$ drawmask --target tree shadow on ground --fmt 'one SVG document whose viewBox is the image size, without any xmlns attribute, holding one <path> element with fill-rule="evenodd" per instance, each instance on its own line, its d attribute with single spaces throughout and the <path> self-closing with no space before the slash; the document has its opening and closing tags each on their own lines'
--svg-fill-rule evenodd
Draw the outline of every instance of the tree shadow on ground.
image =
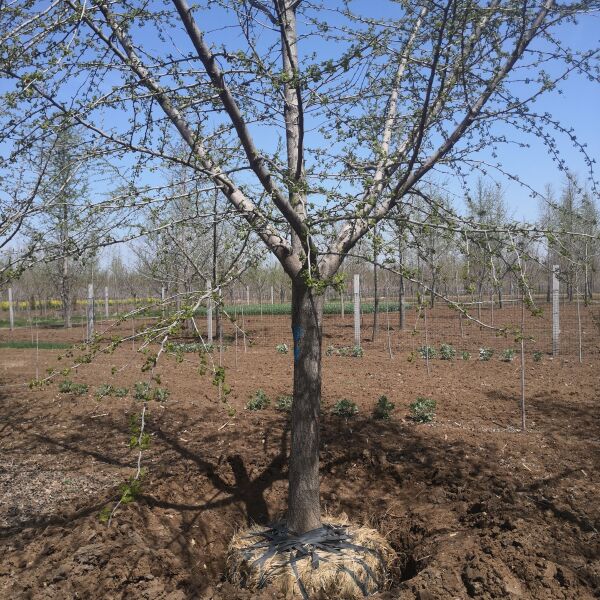
<svg viewBox="0 0 600 600">
<path fill-rule="evenodd" d="M 419 507 L 455 511 L 461 527 L 481 531 L 518 518 L 537 523 L 551 519 L 586 533 L 598 528 L 594 517 L 561 502 L 560 493 L 565 480 L 579 476 L 575 470 L 564 470 L 553 477 L 529 482 L 515 477 L 511 469 L 498 469 L 501 443 L 446 439 L 434 427 L 358 417 L 347 424 L 328 414 L 322 415 L 322 474 L 324 498 L 334 513 L 345 511 L 352 520 L 381 519 L 397 506 L 402 519 L 410 520 L 411 511 Z M 118 527 L 125 527 L 123 536 L 141 535 L 148 550 L 166 549 L 180 561 L 187 576 L 183 585 L 189 598 L 197 596 L 222 577 L 226 545 L 233 530 L 242 523 L 267 524 L 276 517 L 276 510 L 285 504 L 285 489 L 272 494 L 275 482 L 286 480 L 289 440 L 289 420 L 267 414 L 260 419 L 238 420 L 235 430 L 215 432 L 209 411 L 194 419 L 174 406 L 168 416 L 147 422 L 154 441 L 148 453 L 148 486 L 133 505 L 123 508 L 117 516 Z M 63 439 L 41 430 L 21 430 L 21 435 L 53 452 L 67 455 L 74 466 L 89 458 L 123 470 L 123 481 L 131 472 L 135 456 L 122 445 L 105 443 L 118 432 L 127 437 L 127 419 L 86 419 L 86 435 L 75 433 Z M 0 538 L 17 538 L 25 529 L 41 533 L 52 525 L 61 526 L 61 543 L 68 545 L 84 521 L 99 531 L 107 529 L 94 516 L 106 502 L 116 502 L 117 492 L 113 487 L 101 497 L 90 498 L 74 512 L 49 515 L 0 530 Z M 143 546 L 139 546 L 126 560 L 129 579 L 135 578 L 136 569 L 143 568 Z M 436 531 L 449 531 L 457 523 L 442 522 Z M 578 418 L 593 421 L 584 406 Z M 581 541 L 581 553 L 588 556 L 591 550 Z M 197 433 L 184 440 L 184 432 L 193 428 Z M 536 400 L 551 410 L 547 397 Z M 557 539 L 556 548 L 545 551 L 560 554 L 560 543 Z M 392 538 L 397 548 L 403 547 L 401 538 Z M 115 548 L 107 542 L 104 552 L 111 553 Z M 17 411 L 7 418 L 20 419 Z M 204 570 L 199 570 L 199 560 L 204 561 Z M 259 438 L 266 443 L 252 443 Z M 557 489 L 554 497 L 548 490 Z M 189 540 L 196 539 L 195 549 Z"/>
<path fill-rule="evenodd" d="M 252 479 L 241 455 L 237 453 L 227 456 L 225 460 L 229 465 L 234 478 L 234 483 L 228 483 L 218 472 L 219 465 L 209 461 L 180 443 L 174 435 L 165 429 L 158 429 L 156 433 L 158 438 L 182 459 L 191 461 L 199 467 L 201 473 L 208 478 L 214 487 L 215 492 L 226 494 L 226 498 L 210 501 L 200 506 L 196 506 L 193 510 L 206 510 L 224 506 L 235 503 L 241 503 L 244 507 L 248 524 L 268 524 L 271 518 L 269 508 L 263 494 L 276 480 L 283 480 L 287 478 L 287 452 L 289 428 L 286 424 L 281 434 L 279 451 L 257 477 Z M 167 508 L 175 506 L 168 501 L 146 498 L 147 503 Z"/>
<path fill-rule="evenodd" d="M 540 423 L 545 431 L 575 437 L 583 441 L 600 441 L 600 413 L 595 399 L 584 403 L 578 397 L 577 402 L 571 403 L 568 399 L 555 397 L 549 393 L 538 393 L 527 399 L 530 414 Z"/>
</svg>

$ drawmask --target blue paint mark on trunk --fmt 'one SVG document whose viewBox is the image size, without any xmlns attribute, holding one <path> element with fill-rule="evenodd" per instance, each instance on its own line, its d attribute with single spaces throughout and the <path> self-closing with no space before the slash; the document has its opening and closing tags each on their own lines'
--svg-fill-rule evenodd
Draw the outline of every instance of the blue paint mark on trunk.
<svg viewBox="0 0 600 600">
<path fill-rule="evenodd" d="M 303 335 L 303 331 L 302 327 L 298 326 L 294 326 L 293 329 L 294 351 L 294 362 L 298 362 L 300 355 L 300 342 Z"/>
</svg>

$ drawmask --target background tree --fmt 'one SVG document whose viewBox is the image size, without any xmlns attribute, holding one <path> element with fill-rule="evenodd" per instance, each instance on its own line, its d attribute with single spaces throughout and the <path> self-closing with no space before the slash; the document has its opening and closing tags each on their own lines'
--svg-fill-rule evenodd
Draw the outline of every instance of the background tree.
<svg viewBox="0 0 600 600">
<path fill-rule="evenodd" d="M 508 222 L 508 214 L 501 187 L 494 185 L 487 185 L 480 177 L 477 182 L 473 196 L 467 198 L 468 217 L 473 221 L 476 227 L 484 229 L 481 233 L 472 237 L 469 256 L 470 262 L 471 274 L 476 283 L 478 303 L 480 307 L 483 300 L 483 291 L 486 283 L 497 293 L 500 306 L 502 306 L 502 282 L 507 271 L 513 263 L 510 258 L 508 264 L 503 264 L 505 257 L 502 250 L 507 247 L 506 241 L 492 230 L 499 227 Z"/>
<path fill-rule="evenodd" d="M 598 210 L 589 191 L 583 188 L 574 174 L 567 174 L 559 199 L 556 202 L 550 194 L 545 218 L 554 230 L 548 250 L 548 256 L 559 264 L 561 277 L 565 283 L 568 300 L 573 301 L 574 293 L 583 292 L 585 301 L 589 300 L 590 280 L 595 271 L 598 254 Z"/>
<path fill-rule="evenodd" d="M 44 210 L 32 225 L 42 231 L 57 258 L 50 257 L 46 258 L 46 268 L 61 301 L 64 327 L 71 328 L 75 287 L 80 277 L 86 270 L 88 264 L 94 257 L 99 228 L 96 220 L 91 221 L 81 214 L 80 206 L 86 203 L 89 191 L 88 178 L 89 162 L 79 160 L 79 147 L 80 139 L 75 130 L 71 128 L 61 119 L 52 138 L 41 146 L 39 157 L 41 162 L 46 154 L 50 157 L 45 174 L 41 179 L 39 194 L 43 202 Z"/>
</svg>

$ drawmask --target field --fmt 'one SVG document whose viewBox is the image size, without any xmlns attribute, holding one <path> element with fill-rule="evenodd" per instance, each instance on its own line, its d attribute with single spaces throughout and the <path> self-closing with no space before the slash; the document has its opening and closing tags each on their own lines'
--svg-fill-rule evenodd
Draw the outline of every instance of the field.
<svg viewBox="0 0 600 600">
<path fill-rule="evenodd" d="M 520 431 L 520 361 L 500 362 L 500 350 L 518 345 L 512 340 L 464 324 L 462 335 L 456 315 L 441 309 L 429 317 L 427 340 L 432 346 L 447 341 L 472 354 L 470 360 L 430 360 L 429 369 L 416 350 L 425 343 L 423 323 L 411 334 L 417 315 L 408 312 L 408 331 L 397 333 L 395 315 L 382 315 L 382 330 L 376 342 L 363 341 L 364 357 L 323 356 L 322 505 L 332 515 L 346 513 L 353 522 L 369 523 L 386 535 L 399 555 L 389 590 L 374 598 L 410 600 L 481 598 L 586 599 L 600 597 L 600 513 L 598 471 L 600 460 L 600 341 L 589 311 L 584 312 L 582 336 L 583 362 L 579 364 L 576 320 L 573 306 L 563 320 L 563 356 L 552 359 L 547 332 L 526 343 L 527 432 Z M 235 529 L 250 522 L 267 523 L 280 517 L 285 507 L 289 424 L 287 414 L 275 409 L 275 398 L 291 392 L 292 356 L 275 351 L 275 343 L 292 343 L 285 316 L 254 316 L 245 321 L 246 340 L 227 329 L 222 359 L 231 391 L 226 404 L 219 401 L 210 373 L 198 374 L 198 356 L 187 352 L 182 363 L 167 355 L 158 365 L 162 385 L 171 391 L 166 402 L 151 401 L 145 425 L 152 441 L 141 456 L 145 474 L 139 496 L 116 511 L 110 528 L 100 517 L 106 507 L 114 507 L 122 486 L 136 471 L 137 452 L 129 447 L 131 418 L 139 414 L 141 404 L 132 397 L 96 396 L 102 383 L 130 388 L 149 377 L 140 370 L 145 359 L 128 344 L 69 375 L 72 381 L 89 385 L 85 394 L 59 393 L 58 382 L 34 391 L 24 384 L 50 366 L 67 366 L 61 345 L 82 340 L 82 330 L 39 329 L 40 350 L 36 350 L 31 330 L 0 331 L 0 453 L 0 598 L 273 599 L 269 590 L 258 596 L 232 588 L 225 580 L 225 548 Z M 323 348 L 353 345 L 352 318 L 325 318 Z M 436 418 L 430 423 L 414 423 L 408 407 L 419 395 L 437 400 Z M 378 397 L 384 393 L 395 405 L 390 421 L 373 420 L 371 413 Z M 330 413 L 333 404 L 344 397 L 358 404 L 359 414 L 347 421 Z M 246 403 L 259 388 L 264 390 L 272 404 L 263 411 L 246 411 Z M 548 318 L 527 318 L 526 331 L 550 332 Z M 496 349 L 491 361 L 477 361 L 478 348 L 484 344 Z M 498 322 L 514 320 L 520 311 L 495 315 Z M 542 353 L 540 361 L 533 361 L 534 350 Z M 364 317 L 363 338 L 370 337 Z"/>
</svg>

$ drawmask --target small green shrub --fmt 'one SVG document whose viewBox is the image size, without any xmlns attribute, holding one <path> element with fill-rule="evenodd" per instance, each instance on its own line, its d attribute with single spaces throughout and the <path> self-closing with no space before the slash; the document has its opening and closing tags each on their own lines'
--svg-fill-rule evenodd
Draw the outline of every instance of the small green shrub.
<svg viewBox="0 0 600 600">
<path fill-rule="evenodd" d="M 109 384 L 102 384 L 96 389 L 95 396 L 99 399 L 103 398 L 103 397 L 112 395 L 114 392 L 113 386 Z"/>
<path fill-rule="evenodd" d="M 439 351 L 440 358 L 443 360 L 453 360 L 456 355 L 456 351 L 452 345 L 444 343 L 445 344 L 441 344 Z"/>
<path fill-rule="evenodd" d="M 134 386 L 134 399 L 139 400 L 146 401 L 151 399 L 151 386 L 146 382 L 136 382 Z"/>
<path fill-rule="evenodd" d="M 173 342 L 166 345 L 166 349 L 168 352 L 181 353 L 206 353 L 213 352 L 215 348 L 214 344 L 210 343 L 205 344 L 201 342 L 193 343 L 195 342 L 187 343 L 177 343 Z"/>
<path fill-rule="evenodd" d="M 534 362 L 539 362 L 541 361 L 543 357 L 543 353 L 540 351 L 534 351 L 533 354 L 533 358 Z"/>
<path fill-rule="evenodd" d="M 346 419 L 350 418 L 358 414 L 359 410 L 355 403 L 346 399 L 342 399 L 337 402 L 333 405 L 331 412 L 335 415 L 342 417 Z"/>
<path fill-rule="evenodd" d="M 246 406 L 248 410 L 256 411 L 265 409 L 270 403 L 268 398 L 263 390 L 260 388 L 248 402 Z"/>
<path fill-rule="evenodd" d="M 285 395 L 280 395 L 277 399 L 275 407 L 277 410 L 285 412 L 291 412 L 293 400 L 293 396 L 284 394 Z"/>
<path fill-rule="evenodd" d="M 463 360 L 465 361 L 470 360 L 471 356 L 470 352 L 467 351 L 463 351 L 461 355 Z"/>
<path fill-rule="evenodd" d="M 326 352 L 326 356 L 330 356 L 339 355 L 339 351 L 337 349 L 334 345 L 329 345 L 327 348 Z"/>
<path fill-rule="evenodd" d="M 100 522 L 103 523 L 107 523 L 109 520 L 112 513 L 112 511 L 113 507 L 109 505 L 105 505 L 100 512 L 98 516 Z"/>
<path fill-rule="evenodd" d="M 276 345 L 276 351 L 281 354 L 288 354 L 289 350 L 287 344 L 283 343 Z"/>
<path fill-rule="evenodd" d="M 362 347 L 358 345 L 352 346 L 343 346 L 339 348 L 338 353 L 340 356 L 363 357 L 364 353 Z"/>
<path fill-rule="evenodd" d="M 59 385 L 59 393 L 70 393 L 74 395 L 79 396 L 83 395 L 88 392 L 88 384 L 80 384 L 74 383 L 69 380 L 63 380 Z"/>
<path fill-rule="evenodd" d="M 142 490 L 142 484 L 141 479 L 137 479 L 131 478 L 128 483 L 125 483 L 120 486 L 119 491 L 121 495 L 120 500 L 121 504 L 128 504 L 135 501 L 141 492 Z"/>
<path fill-rule="evenodd" d="M 115 397 L 126 397 L 129 391 L 128 388 L 122 387 L 117 387 L 116 389 L 115 387 L 113 393 Z"/>
<path fill-rule="evenodd" d="M 79 396 L 83 395 L 87 393 L 89 388 L 87 384 L 73 384 L 71 387 L 71 393 L 77 396 Z"/>
<path fill-rule="evenodd" d="M 422 346 L 417 350 L 419 355 L 424 359 L 427 358 L 432 359 L 436 357 L 437 355 L 436 349 L 430 346 Z"/>
<path fill-rule="evenodd" d="M 165 402 L 170 394 L 169 390 L 165 388 L 160 387 L 156 387 L 152 392 L 152 399 L 158 402 Z"/>
<path fill-rule="evenodd" d="M 59 392 L 62 393 L 70 393 L 73 382 L 69 380 L 65 380 L 61 382 L 60 381 L 58 388 Z"/>
<path fill-rule="evenodd" d="M 391 413 L 395 407 L 395 405 L 389 401 L 385 395 L 381 395 L 378 399 L 373 411 L 373 418 L 380 420 L 390 420 L 391 416 Z"/>
<path fill-rule="evenodd" d="M 492 357 L 494 352 L 492 348 L 486 347 L 481 347 L 479 350 L 479 360 L 484 361 L 489 361 Z"/>
<path fill-rule="evenodd" d="M 436 405 L 436 401 L 433 399 L 425 397 L 418 397 L 414 402 L 410 404 L 411 418 L 413 421 L 421 423 L 427 423 L 433 421 L 435 417 Z"/>
<path fill-rule="evenodd" d="M 514 360 L 515 354 L 515 350 L 511 348 L 510 348 L 503 350 L 501 353 L 500 359 L 504 362 L 511 362 Z"/>
<path fill-rule="evenodd" d="M 166 388 L 159 387 L 153 388 L 146 382 L 136 382 L 134 388 L 134 396 L 135 400 L 148 401 L 154 400 L 158 402 L 163 402 L 167 400 L 170 393 Z"/>
</svg>

